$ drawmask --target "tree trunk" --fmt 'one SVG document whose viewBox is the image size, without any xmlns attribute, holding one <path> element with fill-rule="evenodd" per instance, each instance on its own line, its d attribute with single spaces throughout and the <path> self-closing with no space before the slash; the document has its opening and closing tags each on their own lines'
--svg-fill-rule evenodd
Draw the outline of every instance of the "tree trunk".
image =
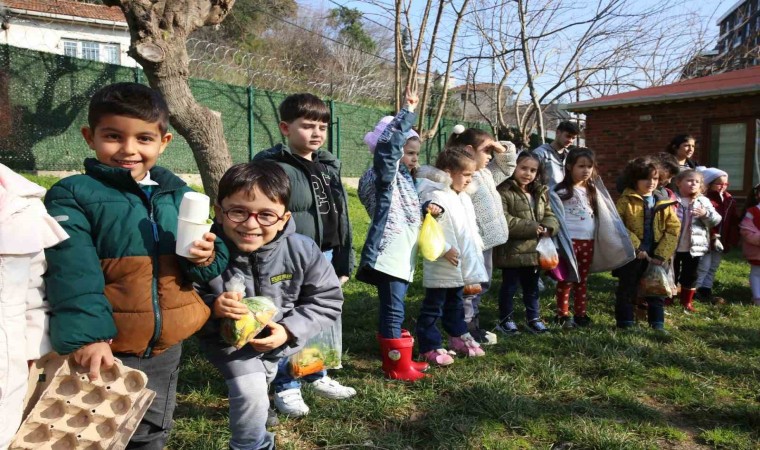
<svg viewBox="0 0 760 450">
<path fill-rule="evenodd" d="M 104 0 L 105 5 L 121 7 L 128 23 L 131 37 L 131 45 L 128 53 L 142 66 L 151 87 L 161 92 L 167 102 L 170 112 L 170 123 L 186 140 L 190 146 L 199 169 L 205 192 L 215 202 L 217 194 L 218 183 L 225 171 L 233 164 L 224 135 L 221 114 L 197 103 L 189 87 L 188 57 L 186 49 L 187 36 L 199 27 L 219 24 L 234 6 L 235 0 L 125 0 Z"/>
</svg>

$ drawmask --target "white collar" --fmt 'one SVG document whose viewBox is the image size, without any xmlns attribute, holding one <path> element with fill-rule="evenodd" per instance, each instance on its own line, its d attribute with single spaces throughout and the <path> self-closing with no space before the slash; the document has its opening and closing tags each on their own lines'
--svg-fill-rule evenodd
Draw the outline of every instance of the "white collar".
<svg viewBox="0 0 760 450">
<path fill-rule="evenodd" d="M 137 185 L 138 184 L 142 186 L 155 186 L 159 185 L 159 183 L 151 179 L 149 170 L 145 176 L 142 180 L 137 181 Z"/>
</svg>

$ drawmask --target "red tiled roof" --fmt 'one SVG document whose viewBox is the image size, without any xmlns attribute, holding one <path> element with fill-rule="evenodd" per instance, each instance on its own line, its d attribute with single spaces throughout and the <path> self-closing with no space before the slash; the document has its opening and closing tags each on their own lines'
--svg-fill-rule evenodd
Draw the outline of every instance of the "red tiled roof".
<svg viewBox="0 0 760 450">
<path fill-rule="evenodd" d="M 568 105 L 567 109 L 574 112 L 582 112 L 599 109 L 630 106 L 642 104 L 667 103 L 689 100 L 753 93 L 760 93 L 760 65 L 750 68 L 682 81 L 667 85 L 653 87 L 609 96 L 605 96 Z"/>
<path fill-rule="evenodd" d="M 117 7 L 110 7 L 67 0 L 0 0 L 0 4 L 12 9 L 31 11 L 35 12 L 53 14 L 109 21 L 127 23 L 121 10 Z"/>
</svg>

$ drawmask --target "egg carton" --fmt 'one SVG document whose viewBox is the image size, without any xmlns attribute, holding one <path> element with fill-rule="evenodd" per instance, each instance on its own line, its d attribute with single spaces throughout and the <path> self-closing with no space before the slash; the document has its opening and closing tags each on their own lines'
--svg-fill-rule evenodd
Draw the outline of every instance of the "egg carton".
<svg viewBox="0 0 760 450">
<path fill-rule="evenodd" d="M 49 357 L 41 360 L 33 369 L 30 377 L 34 377 L 35 386 L 30 386 L 28 398 L 27 414 L 9 449 L 67 450 L 72 449 L 101 450 L 117 450 L 124 449 L 155 396 L 155 392 L 146 388 L 148 378 L 143 372 L 124 366 L 118 359 L 109 369 L 101 368 L 98 380 L 90 381 L 87 375 L 88 370 L 75 363 L 71 358 Z"/>
</svg>

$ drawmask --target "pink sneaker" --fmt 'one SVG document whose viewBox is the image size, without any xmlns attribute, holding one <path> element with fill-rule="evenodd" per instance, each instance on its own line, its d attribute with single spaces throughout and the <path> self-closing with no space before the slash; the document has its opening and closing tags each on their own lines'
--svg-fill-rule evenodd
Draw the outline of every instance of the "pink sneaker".
<svg viewBox="0 0 760 450">
<path fill-rule="evenodd" d="M 484 351 L 480 346 L 480 345 L 468 332 L 458 337 L 449 337 L 449 345 L 456 353 L 471 357 L 478 357 L 486 355 Z"/>
<path fill-rule="evenodd" d="M 446 350 L 441 348 L 441 349 L 432 350 L 422 354 L 423 358 L 431 364 L 435 364 L 441 366 L 447 366 L 454 363 L 454 359 Z"/>
</svg>

